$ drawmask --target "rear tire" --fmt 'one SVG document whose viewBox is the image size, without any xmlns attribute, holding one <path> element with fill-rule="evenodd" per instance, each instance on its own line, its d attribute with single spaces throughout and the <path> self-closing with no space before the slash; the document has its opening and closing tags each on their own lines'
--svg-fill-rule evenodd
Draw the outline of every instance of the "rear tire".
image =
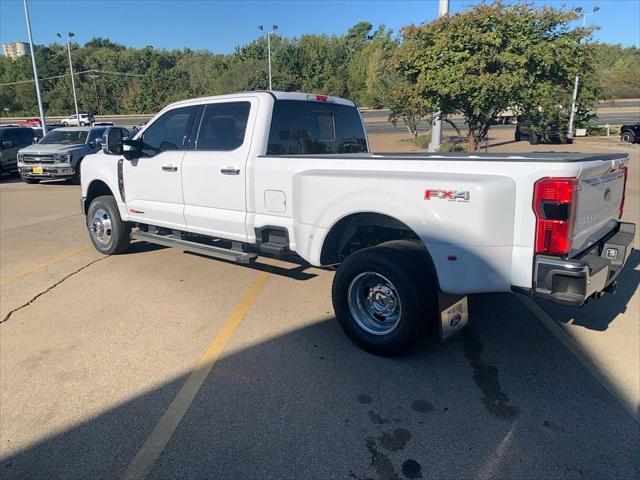
<svg viewBox="0 0 640 480">
<path fill-rule="evenodd" d="M 100 252 L 106 255 L 110 255 L 122 253 L 128 249 L 130 242 L 131 225 L 122 221 L 117 204 L 113 196 L 108 195 L 95 198 L 91 203 L 88 210 L 86 220 L 90 238 L 95 248 Z"/>
<path fill-rule="evenodd" d="M 40 182 L 40 180 L 28 178 L 28 177 L 21 176 L 22 181 L 27 184 L 36 184 Z"/>
<path fill-rule="evenodd" d="M 632 132 L 626 131 L 621 134 L 621 141 L 624 143 L 634 143 L 635 139 L 635 138 Z"/>
<path fill-rule="evenodd" d="M 375 354 L 387 356 L 401 353 L 425 338 L 436 322 L 438 310 L 437 286 L 434 272 L 427 251 L 415 241 L 400 240 L 388 242 L 360 250 L 347 257 L 340 266 L 334 278 L 332 292 L 334 309 L 340 325 L 352 341 L 365 350 Z"/>
</svg>

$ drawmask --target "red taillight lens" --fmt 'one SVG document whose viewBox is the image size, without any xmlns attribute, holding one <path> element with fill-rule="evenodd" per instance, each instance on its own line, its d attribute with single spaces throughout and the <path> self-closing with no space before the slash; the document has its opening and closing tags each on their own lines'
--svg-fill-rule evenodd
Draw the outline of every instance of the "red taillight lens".
<svg viewBox="0 0 640 480">
<path fill-rule="evenodd" d="M 624 166 L 626 167 L 623 167 L 624 177 L 624 182 L 622 196 L 619 212 L 619 219 L 621 219 L 623 215 L 625 199 L 626 192 L 626 188 L 628 173 L 628 167 Z"/>
<path fill-rule="evenodd" d="M 535 253 L 551 255 L 567 255 L 571 249 L 573 229 L 577 198 L 578 181 L 574 178 L 557 178 L 549 177 L 538 180 L 534 186 L 534 211 L 537 218 L 535 248 Z"/>
</svg>

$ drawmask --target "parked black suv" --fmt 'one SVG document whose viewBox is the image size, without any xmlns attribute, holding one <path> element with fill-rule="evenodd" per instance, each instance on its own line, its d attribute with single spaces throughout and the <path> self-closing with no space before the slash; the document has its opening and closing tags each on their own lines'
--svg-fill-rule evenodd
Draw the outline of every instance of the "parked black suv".
<svg viewBox="0 0 640 480">
<path fill-rule="evenodd" d="M 528 140 L 531 145 L 534 145 L 542 143 L 572 143 L 572 139 L 568 137 L 568 128 L 561 128 L 558 124 L 554 122 L 546 130 L 539 130 L 534 128 L 532 124 L 531 119 L 523 115 L 518 117 L 518 121 L 515 132 L 515 141 Z"/>
<path fill-rule="evenodd" d="M 640 143 L 640 122 L 633 124 L 625 124 L 621 126 L 621 141 L 627 143 Z"/>
<path fill-rule="evenodd" d="M 17 154 L 20 149 L 33 144 L 35 135 L 34 130 L 28 127 L 16 126 L 0 126 L 0 173 L 4 173 L 8 172 L 17 171 Z"/>
</svg>

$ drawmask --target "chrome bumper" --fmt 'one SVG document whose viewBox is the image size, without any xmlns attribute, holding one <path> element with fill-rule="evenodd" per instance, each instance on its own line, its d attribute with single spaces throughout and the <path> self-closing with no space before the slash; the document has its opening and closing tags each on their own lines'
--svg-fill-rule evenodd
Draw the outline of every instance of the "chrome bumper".
<svg viewBox="0 0 640 480">
<path fill-rule="evenodd" d="M 560 304 L 580 307 L 591 297 L 600 297 L 604 292 L 614 293 L 616 286 L 616 279 L 626 262 L 632 250 L 632 245 L 635 234 L 635 224 L 621 222 L 613 235 L 606 237 L 597 244 L 588 252 L 580 257 L 567 259 L 542 255 L 535 256 L 533 287 L 532 292 L 534 296 L 546 299 Z"/>
</svg>

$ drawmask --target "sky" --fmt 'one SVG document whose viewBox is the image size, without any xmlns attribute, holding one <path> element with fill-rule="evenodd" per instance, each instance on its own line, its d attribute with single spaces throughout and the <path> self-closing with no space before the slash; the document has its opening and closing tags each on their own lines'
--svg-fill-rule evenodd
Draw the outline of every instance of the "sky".
<svg viewBox="0 0 640 480">
<path fill-rule="evenodd" d="M 55 33 L 73 31 L 77 41 L 82 44 L 96 37 L 105 37 L 117 43 L 138 48 L 148 45 L 169 50 L 187 48 L 194 50 L 206 49 L 216 53 L 232 53 L 237 45 L 248 43 L 259 36 L 257 24 L 279 25 L 278 34 L 287 37 L 296 37 L 308 33 L 341 34 L 358 21 L 369 21 L 375 26 L 383 24 L 397 33 L 403 25 L 433 20 L 438 15 L 438 0 L 407 1 L 377 0 L 342 1 L 336 0 L 314 1 L 299 1 L 131 0 L 28 0 L 34 44 L 48 44 L 59 40 Z M 536 4 L 570 8 L 581 6 L 587 12 L 592 12 L 594 5 L 601 8 L 596 14 L 587 17 L 587 23 L 601 26 L 594 38 L 599 41 L 640 46 L 640 0 L 536 0 Z M 22 0 L 0 0 L 0 43 L 28 40 Z M 451 13 L 464 10 L 466 6 L 476 4 L 478 0 L 451 0 Z"/>
</svg>

